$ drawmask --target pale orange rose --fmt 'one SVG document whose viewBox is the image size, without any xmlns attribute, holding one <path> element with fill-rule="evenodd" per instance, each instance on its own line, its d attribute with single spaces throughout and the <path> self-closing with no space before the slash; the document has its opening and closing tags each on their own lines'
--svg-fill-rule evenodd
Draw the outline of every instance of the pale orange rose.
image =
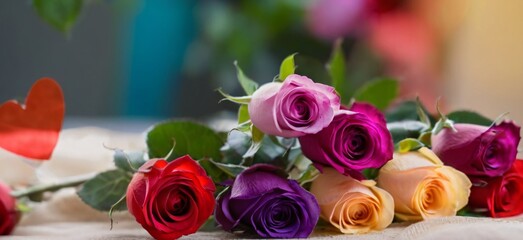
<svg viewBox="0 0 523 240">
<path fill-rule="evenodd" d="M 375 182 L 371 180 L 358 181 L 348 176 L 343 175 L 331 168 L 324 168 L 324 172 L 313 182 L 310 191 L 316 198 L 320 207 L 322 218 L 329 222 L 343 233 L 348 233 L 352 234 L 368 232 L 372 230 L 380 230 L 385 228 L 391 224 L 394 216 L 394 204 L 392 196 L 382 189 L 375 186 Z"/>
<path fill-rule="evenodd" d="M 414 221 L 431 218 L 445 216 L 454 216 L 458 210 L 467 205 L 470 192 L 471 183 L 465 174 L 449 166 L 444 166 L 440 159 L 428 148 L 422 148 L 417 151 L 395 154 L 393 159 L 383 166 L 379 173 L 377 181 L 379 186 L 388 192 L 393 196 L 395 204 L 395 214 L 397 218 L 407 221 Z"/>
</svg>

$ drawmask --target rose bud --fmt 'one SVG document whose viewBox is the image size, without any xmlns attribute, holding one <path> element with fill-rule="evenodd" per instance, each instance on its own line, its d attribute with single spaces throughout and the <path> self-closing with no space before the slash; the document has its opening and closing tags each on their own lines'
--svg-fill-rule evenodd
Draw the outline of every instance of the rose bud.
<svg viewBox="0 0 523 240">
<path fill-rule="evenodd" d="M 386 191 L 375 186 L 376 182 L 369 180 L 359 181 L 341 174 L 331 168 L 325 168 L 323 174 L 319 175 L 313 182 L 310 191 L 316 198 L 320 207 L 322 218 L 329 222 L 343 233 L 357 234 L 364 233 L 374 230 L 382 230 L 392 223 L 394 215 L 394 202 L 392 196 Z"/>
<path fill-rule="evenodd" d="M 0 235 L 9 235 L 15 227 L 18 222 L 19 218 L 19 213 L 16 209 L 16 200 L 10 195 L 11 189 L 7 185 L 0 181 Z"/>
<path fill-rule="evenodd" d="M 175 239 L 196 232 L 212 213 L 214 208 L 215 202 L 214 196 L 215 186 L 211 179 L 207 176 L 203 168 L 195 161 L 188 156 L 184 156 L 170 162 L 160 159 L 153 159 L 146 162 L 134 175 L 127 189 L 127 206 L 129 211 L 142 226 L 145 229 L 156 239 Z"/>
<path fill-rule="evenodd" d="M 517 149 L 520 139 L 520 127 L 509 121 L 504 121 L 502 123 L 488 127 L 470 124 L 455 124 L 456 132 L 449 129 L 444 129 L 439 133 L 432 136 L 432 149 L 441 159 L 444 163 L 457 169 L 470 176 L 500 176 L 508 170 L 516 157 Z"/>
<path fill-rule="evenodd" d="M 445 216 L 455 216 L 457 212 L 467 204 L 470 191 L 471 183 L 467 176 L 451 167 L 443 165 L 441 161 L 432 151 L 424 147 L 415 152 L 411 152 L 395 154 L 394 159 L 390 161 L 381 168 L 377 180 L 378 186 L 391 194 L 394 199 L 396 217 L 402 220 L 413 221 Z"/>
<path fill-rule="evenodd" d="M 386 123 L 382 114 L 370 104 L 355 103 L 351 110 L 342 110 L 338 111 L 330 125 L 316 134 L 308 135 L 299 138 L 303 154 L 308 158 L 313 161 L 316 167 L 321 171 L 323 166 L 329 166 L 346 175 L 351 175 L 357 179 L 361 179 L 359 171 L 368 168 L 379 168 L 392 158 L 394 147 L 391 134 L 386 127 Z"/>
<path fill-rule="evenodd" d="M 516 160 L 511 168 L 503 176 L 493 178 L 489 177 L 479 178 L 472 178 L 471 180 L 474 184 L 471 189 L 471 193 L 469 199 L 469 203 L 468 207 L 473 210 L 487 210 L 490 216 L 495 218 L 515 216 L 523 213 L 523 160 Z"/>
<path fill-rule="evenodd" d="M 296 181 L 287 179 L 284 172 L 280 172 L 277 168 L 271 165 L 263 164 L 256 164 L 245 170 L 237 176 L 230 188 L 219 196 L 215 213 L 216 220 L 223 229 L 230 232 L 237 230 L 244 230 L 258 234 L 261 238 L 305 238 L 311 234 L 319 218 L 319 208 L 314 196 L 301 187 Z"/>
<path fill-rule="evenodd" d="M 328 86 L 323 84 L 315 83 L 310 79 L 304 76 L 294 74 L 288 76 L 283 83 L 275 82 L 268 83 L 260 87 L 253 95 L 248 107 L 250 117 L 253 124 L 264 133 L 284 137 L 296 137 L 316 133 L 328 125 L 332 121 L 335 111 L 339 110 L 340 106 L 340 99 L 333 87 Z"/>
</svg>

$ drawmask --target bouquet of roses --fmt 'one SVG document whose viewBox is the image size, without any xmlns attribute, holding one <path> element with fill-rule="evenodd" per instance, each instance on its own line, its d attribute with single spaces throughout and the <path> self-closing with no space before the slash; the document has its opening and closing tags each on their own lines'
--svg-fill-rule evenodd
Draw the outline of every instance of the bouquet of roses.
<svg viewBox="0 0 523 240">
<path fill-rule="evenodd" d="M 114 160 L 116 168 L 76 183 L 82 185 L 77 193 L 86 204 L 103 211 L 128 210 L 151 235 L 158 239 L 175 239 L 202 229 L 216 228 L 231 232 L 243 232 L 265 238 L 306 238 L 313 232 L 320 218 L 343 233 L 353 234 L 385 229 L 394 221 L 414 221 L 457 214 L 505 217 L 523 213 L 523 162 L 515 159 L 520 138 L 519 126 L 502 118 L 492 121 L 471 111 L 458 111 L 431 117 L 419 101 L 393 102 L 398 91 L 396 80 L 383 78 L 371 81 L 355 90 L 347 88 L 345 62 L 341 49 L 337 45 L 327 66 L 327 79 L 312 79 L 302 73 L 304 66 L 295 66 L 294 55 L 285 58 L 274 81 L 261 85 L 252 80 L 237 66 L 237 77 L 247 96 L 235 97 L 220 91 L 226 99 L 239 104 L 236 127 L 223 133 L 197 122 L 173 120 L 154 125 L 146 134 L 147 152 L 126 152 L 115 148 Z M 14 200 L 7 195 L 8 189 L 0 185 L 0 215 L 3 223 L 18 218 L 13 209 Z M 0 226 L 1 233 L 9 233 L 12 225 Z M 15 196 L 22 197 L 31 195 L 26 192 Z"/>
</svg>

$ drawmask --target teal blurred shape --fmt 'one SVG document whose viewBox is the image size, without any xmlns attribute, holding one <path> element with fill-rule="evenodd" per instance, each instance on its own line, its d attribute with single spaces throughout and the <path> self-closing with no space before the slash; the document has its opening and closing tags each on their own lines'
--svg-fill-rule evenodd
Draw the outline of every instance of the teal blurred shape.
<svg viewBox="0 0 523 240">
<path fill-rule="evenodd" d="M 176 95 L 180 92 L 181 72 L 185 51 L 195 35 L 196 22 L 193 13 L 196 2 L 191 0 L 152 0 L 146 1 L 142 0 L 135 3 L 136 13 L 129 26 L 124 26 L 127 30 L 123 37 L 124 61 L 123 71 L 126 84 L 123 85 L 123 97 L 122 107 L 124 116 L 153 117 L 166 117 L 176 115 L 175 103 Z"/>
</svg>

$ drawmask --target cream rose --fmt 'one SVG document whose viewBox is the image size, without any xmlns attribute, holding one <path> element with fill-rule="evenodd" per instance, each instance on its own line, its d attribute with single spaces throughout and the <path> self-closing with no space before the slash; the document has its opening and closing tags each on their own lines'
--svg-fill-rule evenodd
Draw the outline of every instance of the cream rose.
<svg viewBox="0 0 523 240">
<path fill-rule="evenodd" d="M 454 216 L 458 210 L 467 205 L 470 192 L 471 183 L 465 174 L 449 166 L 444 166 L 440 159 L 428 148 L 422 148 L 417 151 L 404 153 L 395 154 L 393 160 L 390 161 L 381 168 L 377 181 L 379 187 L 383 188 L 393 196 L 395 204 L 395 216 L 401 220 L 412 221 L 444 216 Z"/>
<path fill-rule="evenodd" d="M 352 234 L 368 232 L 372 230 L 380 230 L 385 228 L 392 223 L 394 215 L 394 204 L 392 196 L 382 189 L 375 186 L 375 181 L 369 180 L 359 181 L 347 176 L 342 175 L 332 168 L 324 168 L 324 172 L 313 182 L 310 191 L 316 198 L 320 207 L 321 214 L 320 217 L 329 222 L 343 233 L 348 233 Z"/>
</svg>

